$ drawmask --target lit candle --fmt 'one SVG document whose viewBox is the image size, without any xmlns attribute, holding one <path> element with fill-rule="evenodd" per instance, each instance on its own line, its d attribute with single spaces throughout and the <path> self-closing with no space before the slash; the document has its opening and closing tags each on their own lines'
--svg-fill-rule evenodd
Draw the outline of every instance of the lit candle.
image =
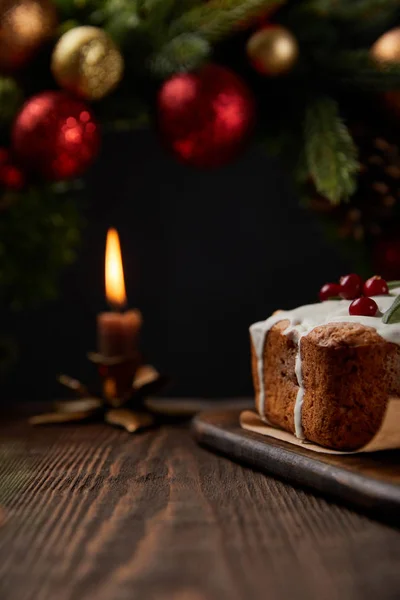
<svg viewBox="0 0 400 600">
<path fill-rule="evenodd" d="M 115 229 L 110 229 L 107 235 L 105 263 L 105 279 L 107 300 L 113 311 L 109 312 L 99 313 L 97 320 L 98 350 L 101 355 L 108 358 L 115 357 L 131 357 L 138 353 L 138 339 L 142 321 L 141 313 L 137 310 L 123 312 L 127 302 L 120 245 L 118 234 Z"/>
</svg>

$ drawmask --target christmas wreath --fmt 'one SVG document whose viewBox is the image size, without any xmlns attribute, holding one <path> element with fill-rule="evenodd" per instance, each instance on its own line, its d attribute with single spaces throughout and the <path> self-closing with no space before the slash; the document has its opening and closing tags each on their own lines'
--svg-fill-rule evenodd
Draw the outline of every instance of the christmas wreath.
<svg viewBox="0 0 400 600">
<path fill-rule="evenodd" d="M 182 162 L 200 168 L 216 168 L 236 158 L 252 135 L 258 137 L 270 152 L 282 155 L 301 190 L 302 203 L 321 214 L 330 232 L 370 253 L 379 264 L 379 271 L 391 278 L 400 274 L 399 208 L 400 156 L 396 140 L 396 128 L 400 113 L 400 12 L 398 0 L 199 0 L 1 0 L 0 11 L 0 288 L 5 299 L 16 306 L 54 296 L 57 273 L 75 257 L 81 224 L 76 196 L 82 187 L 80 179 L 97 157 L 103 132 L 111 127 L 128 129 L 153 122 L 164 145 Z"/>
</svg>

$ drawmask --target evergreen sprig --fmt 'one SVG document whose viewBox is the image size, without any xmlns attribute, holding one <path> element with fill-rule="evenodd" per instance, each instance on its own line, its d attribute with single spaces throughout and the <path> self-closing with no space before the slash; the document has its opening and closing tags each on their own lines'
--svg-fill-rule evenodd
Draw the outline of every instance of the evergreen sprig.
<svg viewBox="0 0 400 600">
<path fill-rule="evenodd" d="M 185 13 L 171 24 L 170 33 L 172 37 L 184 32 L 195 32 L 210 42 L 215 43 L 238 30 L 250 26 L 253 20 L 265 13 L 267 9 L 273 6 L 277 7 L 284 4 L 286 0 L 211 0 L 195 7 L 191 10 Z"/>
<path fill-rule="evenodd" d="M 337 102 L 329 97 L 321 97 L 310 103 L 306 111 L 304 134 L 305 153 L 309 172 L 314 182 L 317 191 L 328 199 L 334 204 L 338 204 L 342 200 L 347 200 L 355 191 L 359 166 L 357 160 L 357 150 L 353 140 L 346 126 L 340 117 Z"/>
<path fill-rule="evenodd" d="M 15 309 L 38 304 L 44 300 L 50 300 L 56 296 L 58 276 L 63 267 L 73 262 L 80 237 L 82 222 L 78 208 L 77 201 L 63 191 L 64 185 L 59 185 L 54 188 L 32 188 L 21 194 L 9 192 L 3 195 L 0 218 L 0 296 L 5 303 Z"/>
<path fill-rule="evenodd" d="M 336 18 L 353 21 L 359 19 L 368 18 L 372 18 L 377 16 L 382 17 L 386 15 L 391 16 L 399 8 L 399 4 L 398 0 L 340 0 L 335 1 L 329 0 L 307 0 L 304 5 L 305 7 L 321 16 L 325 17 Z"/>
<path fill-rule="evenodd" d="M 1 127 L 7 124 L 13 119 L 21 105 L 23 100 L 23 95 L 22 91 L 14 79 L 10 77 L 0 77 L 0 127 Z"/>
<path fill-rule="evenodd" d="M 211 54 L 211 46 L 205 39 L 195 34 L 185 33 L 178 36 L 166 44 L 159 53 L 155 54 L 150 60 L 150 67 L 153 73 L 158 76 L 164 78 L 176 73 L 197 69 Z"/>
<path fill-rule="evenodd" d="M 248 79 L 259 99 L 258 131 L 268 148 L 286 159 L 298 181 L 305 187 L 311 177 L 318 192 L 336 204 L 355 193 L 358 173 L 357 150 L 348 129 L 340 117 L 338 101 L 346 101 L 345 90 L 376 93 L 400 88 L 400 66 L 393 64 L 379 65 L 370 58 L 370 47 L 385 31 L 400 24 L 400 0 L 52 0 L 56 4 L 60 23 L 58 34 L 78 25 L 94 25 L 105 29 L 121 49 L 125 63 L 125 77 L 114 93 L 96 104 L 96 114 L 104 130 L 140 127 L 152 119 L 158 79 L 198 68 L 216 52 L 220 61 L 233 70 L 246 70 L 245 35 L 236 36 L 242 47 L 218 43 L 240 32 L 250 35 L 271 8 L 275 8 L 273 20 L 290 30 L 297 40 L 300 52 L 298 63 L 291 73 L 281 77 L 263 77 L 248 68 Z M 0 190 L 0 284 L 0 295 L 11 294 L 15 306 L 29 300 L 34 301 L 54 296 L 57 272 L 72 259 L 79 232 L 79 215 L 74 202 L 55 194 L 54 186 L 43 183 L 42 187 L 15 194 Z M 49 72 L 47 51 L 52 52 L 50 43 L 32 61 L 32 66 L 11 77 L 0 77 L 0 147 L 9 148 L 11 123 L 23 97 L 29 97 L 54 83 Z"/>
<path fill-rule="evenodd" d="M 400 88 L 400 64 L 385 62 L 387 63 L 377 63 L 371 57 L 369 51 L 363 50 L 358 51 L 351 51 L 341 52 L 327 63 L 325 63 L 325 76 L 329 77 L 331 81 L 335 81 L 337 85 L 369 91 L 381 92 Z"/>
</svg>

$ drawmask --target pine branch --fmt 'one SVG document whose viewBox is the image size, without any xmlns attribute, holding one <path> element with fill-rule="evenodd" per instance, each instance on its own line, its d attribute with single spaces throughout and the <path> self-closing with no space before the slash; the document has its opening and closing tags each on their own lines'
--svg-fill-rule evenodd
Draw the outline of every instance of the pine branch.
<svg viewBox="0 0 400 600">
<path fill-rule="evenodd" d="M 139 11 L 136 0 L 106 0 L 103 10 L 98 10 L 91 14 L 89 20 L 90 24 L 104 28 L 111 36 L 116 43 L 124 50 L 127 44 L 131 44 L 131 40 L 134 39 L 141 24 L 141 19 L 139 15 Z"/>
<path fill-rule="evenodd" d="M 211 0 L 200 5 L 185 13 L 171 24 L 170 31 L 171 38 L 185 32 L 195 32 L 200 36 L 210 42 L 216 42 L 237 30 L 248 26 L 255 19 L 263 15 L 268 8 L 284 4 L 286 0 Z"/>
<path fill-rule="evenodd" d="M 351 51 L 341 53 L 328 64 L 323 65 L 323 72 L 335 81 L 347 87 L 355 87 L 377 92 L 392 90 L 400 87 L 400 66 L 392 63 L 375 63 L 371 58 L 368 51 Z"/>
<path fill-rule="evenodd" d="M 359 168 L 357 160 L 357 149 L 349 132 L 339 115 L 337 102 L 330 98 L 319 98 L 310 104 L 306 113 L 304 133 L 305 139 L 305 149 L 308 168 L 318 192 L 330 200 L 333 204 L 337 204 L 342 200 L 346 200 L 355 192 L 357 175 Z"/>
<path fill-rule="evenodd" d="M 176 7 L 176 0 L 141 0 L 138 4 L 138 13 L 141 18 L 154 26 L 159 26 L 168 21 Z"/>
<path fill-rule="evenodd" d="M 78 207 L 81 203 L 78 198 L 73 200 L 65 191 L 69 184 L 64 182 L 55 185 L 53 189 L 49 187 L 26 190 L 23 194 L 5 192 L 1 199 L 3 204 L 0 222 L 0 298 L 4 304 L 16 309 L 53 299 L 57 293 L 57 280 L 63 267 L 73 262 L 79 241 L 82 222 Z"/>
<path fill-rule="evenodd" d="M 160 52 L 154 55 L 150 60 L 150 68 L 155 75 L 164 78 L 178 72 L 184 72 L 196 69 L 208 58 L 211 52 L 211 48 L 208 42 L 204 39 L 194 34 L 186 33 L 178 36 L 165 45 Z"/>
<path fill-rule="evenodd" d="M 7 77 L 0 77 L 0 128 L 11 121 L 22 104 L 23 98 L 22 90 L 19 87 L 14 79 Z"/>
<path fill-rule="evenodd" d="M 331 0 L 309 0 L 304 4 L 304 8 L 317 14 L 322 17 L 339 19 L 352 21 L 360 19 L 371 19 L 378 16 L 381 18 L 385 15 L 391 16 L 399 9 L 399 0 L 339 0 L 335 2 Z"/>
</svg>

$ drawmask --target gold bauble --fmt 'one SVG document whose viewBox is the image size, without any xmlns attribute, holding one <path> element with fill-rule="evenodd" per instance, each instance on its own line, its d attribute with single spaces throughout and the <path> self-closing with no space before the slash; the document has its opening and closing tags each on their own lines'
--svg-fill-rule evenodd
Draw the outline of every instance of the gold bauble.
<svg viewBox="0 0 400 600">
<path fill-rule="evenodd" d="M 101 29 L 89 26 L 81 26 L 72 29 L 63 34 L 56 45 L 52 56 L 51 69 L 56 80 L 61 87 L 89 100 L 98 100 L 105 96 L 115 88 L 122 78 L 124 65 L 122 55 L 109 36 Z"/>
<path fill-rule="evenodd" d="M 370 52 L 372 58 L 378 63 L 386 64 L 389 63 L 396 64 L 400 63 L 400 26 L 390 30 L 381 36 L 372 46 Z"/>
<path fill-rule="evenodd" d="M 274 25 L 258 31 L 251 36 L 247 43 L 246 52 L 254 68 L 263 75 L 270 76 L 278 76 L 287 73 L 294 65 L 298 58 L 299 50 L 296 38 L 284 26 Z"/>
<path fill-rule="evenodd" d="M 48 39 L 54 34 L 57 24 L 57 17 L 55 7 L 51 0 L 0 0 L 0 72 L 12 72 L 24 66 L 33 56 L 36 50 Z"/>
<path fill-rule="evenodd" d="M 370 49 L 370 54 L 373 60 L 379 65 L 400 65 L 400 27 L 393 28 L 381 36 Z M 383 101 L 386 107 L 397 119 L 400 118 L 400 90 L 392 90 L 383 93 L 382 96 Z"/>
</svg>

